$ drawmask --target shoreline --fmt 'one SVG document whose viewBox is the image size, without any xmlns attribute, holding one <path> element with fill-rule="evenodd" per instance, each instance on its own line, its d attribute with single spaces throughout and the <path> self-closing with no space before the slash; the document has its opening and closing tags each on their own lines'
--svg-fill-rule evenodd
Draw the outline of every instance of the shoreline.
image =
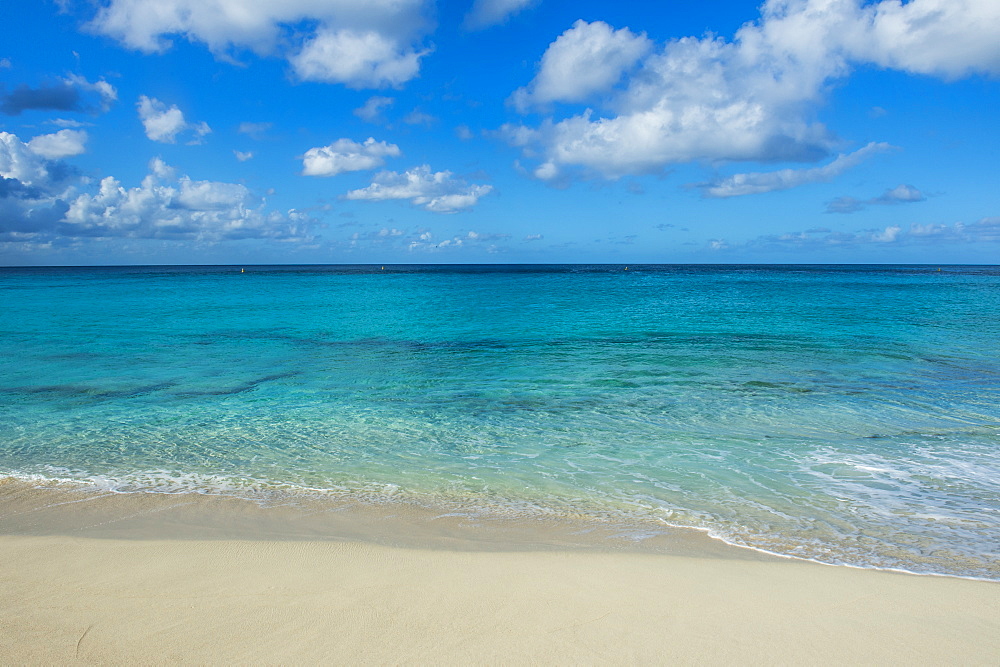
<svg viewBox="0 0 1000 667">
<path fill-rule="evenodd" d="M 929 663 L 993 664 L 1000 653 L 1000 582 L 830 566 L 727 546 L 696 531 L 680 531 L 638 542 L 612 534 L 579 533 L 580 525 L 548 521 L 516 527 L 458 517 L 403 514 L 395 507 L 264 508 L 248 500 L 214 496 L 174 497 L 152 494 L 91 495 L 26 488 L 30 484 L 0 483 L 0 652 L 11 661 L 30 664 L 74 661 L 110 663 L 223 662 L 481 663 L 485 662 L 618 663 Z"/>
<path fill-rule="evenodd" d="M 778 562 L 800 562 L 825 567 L 995 583 L 1000 584 L 1000 578 L 826 561 L 730 542 L 707 529 L 585 513 L 565 514 L 498 511 L 482 507 L 476 509 L 376 494 L 276 492 L 257 495 L 188 491 L 119 491 L 99 488 L 86 481 L 0 477 L 0 535 L 49 536 L 137 539 L 312 541 L 353 541 L 396 547 L 444 550 L 507 552 L 557 550 L 652 554 Z"/>
<path fill-rule="evenodd" d="M 571 516 L 540 513 L 532 515 L 464 511 L 444 504 L 433 506 L 407 500 L 349 495 L 278 494 L 264 498 L 212 493 L 119 492 L 103 490 L 76 483 L 37 483 L 9 477 L 0 480 L 0 535 L 80 537 L 102 539 L 239 540 L 296 541 L 354 541 L 394 547 L 472 551 L 536 551 L 561 550 L 650 553 L 700 557 L 782 561 L 788 557 L 726 543 L 703 530 L 582 514 Z"/>
</svg>

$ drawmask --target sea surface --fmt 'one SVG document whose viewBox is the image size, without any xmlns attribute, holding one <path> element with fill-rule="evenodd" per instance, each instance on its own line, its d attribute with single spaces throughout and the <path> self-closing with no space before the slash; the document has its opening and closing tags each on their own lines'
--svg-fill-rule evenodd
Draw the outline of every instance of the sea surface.
<svg viewBox="0 0 1000 667">
<path fill-rule="evenodd" d="M 114 492 L 213 493 L 260 499 L 326 495 L 441 507 L 443 511 L 526 519 L 564 516 L 660 530 L 673 526 L 698 528 L 732 544 L 833 564 L 1000 579 L 1000 268 L 964 266 L 404 266 L 0 268 L 0 475 L 49 484 L 63 479 Z"/>
</svg>

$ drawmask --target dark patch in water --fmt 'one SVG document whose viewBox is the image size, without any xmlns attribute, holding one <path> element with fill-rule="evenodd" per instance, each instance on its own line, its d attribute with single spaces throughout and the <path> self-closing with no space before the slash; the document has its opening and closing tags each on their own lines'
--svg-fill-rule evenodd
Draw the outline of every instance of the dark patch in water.
<svg viewBox="0 0 1000 667">
<path fill-rule="evenodd" d="M 54 398 L 71 399 L 83 398 L 88 399 L 114 399 L 133 398 L 168 389 L 176 385 L 176 382 L 163 382 L 154 384 L 111 390 L 103 390 L 99 388 L 82 385 L 51 385 L 11 387 L 0 387 L 0 392 L 11 394 L 46 395 Z"/>
<path fill-rule="evenodd" d="M 224 396 L 237 395 L 255 390 L 260 385 L 273 381 L 295 376 L 300 375 L 301 371 L 289 371 L 289 372 L 267 375 L 241 384 L 234 387 L 210 390 L 177 392 L 176 395 L 180 397 L 219 396 Z"/>
</svg>

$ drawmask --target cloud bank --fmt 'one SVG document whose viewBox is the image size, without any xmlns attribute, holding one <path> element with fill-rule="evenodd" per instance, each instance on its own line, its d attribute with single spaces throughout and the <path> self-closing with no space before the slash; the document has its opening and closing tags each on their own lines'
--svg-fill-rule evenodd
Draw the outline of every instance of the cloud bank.
<svg viewBox="0 0 1000 667">
<path fill-rule="evenodd" d="M 53 135 L 43 135 L 26 143 L 14 134 L 0 131 L 0 241 L 20 243 L 46 243 L 99 238 L 172 239 L 212 242 L 246 239 L 267 239 L 287 241 L 309 241 L 314 221 L 295 210 L 283 214 L 267 210 L 265 202 L 240 184 L 197 180 L 181 175 L 157 158 L 150 162 L 150 172 L 138 186 L 129 188 L 110 176 L 101 180 L 95 189 L 65 164 L 47 157 L 75 149 L 77 137 L 65 137 L 64 130 Z"/>
<path fill-rule="evenodd" d="M 796 232 L 763 235 L 741 243 L 732 243 L 718 239 L 709 242 L 709 249 L 718 251 L 751 250 L 773 250 L 797 252 L 827 251 L 833 249 L 854 249 L 866 247 L 880 247 L 885 248 L 950 244 L 967 244 L 1000 243 L 1000 217 L 987 217 L 972 223 L 956 222 L 952 224 L 912 224 L 907 228 L 897 225 L 851 232 L 838 231 L 822 228 Z"/>
<path fill-rule="evenodd" d="M 545 180 L 557 179 L 566 169 L 613 179 L 624 175 L 657 172 L 672 164 L 702 161 L 809 162 L 829 156 L 837 142 L 822 124 L 811 121 L 812 112 L 824 99 L 830 85 L 848 76 L 855 66 L 876 66 L 950 79 L 976 74 L 1000 75 L 1000 4 L 992 0 L 889 0 L 863 5 L 860 0 L 766 0 L 759 19 L 741 26 L 731 42 L 713 35 L 675 39 L 654 49 L 644 36 L 596 22 L 579 21 L 547 47 L 535 78 L 511 98 L 521 112 L 546 103 L 586 104 L 590 107 L 561 118 L 550 116 L 535 126 L 512 124 L 503 127 L 500 134 L 539 163 L 534 175 Z M 603 61 L 596 45 L 602 43 L 610 56 Z"/>
<path fill-rule="evenodd" d="M 112 0 L 100 8 L 88 27 L 91 31 L 114 38 L 127 47 L 147 53 L 162 52 L 172 47 L 171 35 L 206 45 L 218 58 L 233 60 L 242 52 L 249 51 L 259 55 L 283 57 L 299 79 L 343 84 L 356 88 L 397 87 L 418 75 L 420 59 L 430 51 L 417 43 L 429 25 L 425 18 L 429 3 L 425 0 L 264 0 L 250 3 L 239 0 Z"/>
</svg>

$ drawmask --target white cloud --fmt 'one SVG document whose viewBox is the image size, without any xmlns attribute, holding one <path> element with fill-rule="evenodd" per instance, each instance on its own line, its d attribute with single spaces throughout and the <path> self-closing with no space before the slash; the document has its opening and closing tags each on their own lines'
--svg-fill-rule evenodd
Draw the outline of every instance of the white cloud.
<svg viewBox="0 0 1000 667">
<path fill-rule="evenodd" d="M 872 203 L 886 204 L 909 203 L 925 201 L 926 197 L 922 192 L 910 185 L 902 184 L 894 188 L 886 190 L 882 195 L 872 200 Z"/>
<path fill-rule="evenodd" d="M 479 199 L 492 191 L 492 187 L 488 185 L 468 185 L 463 180 L 453 179 L 450 171 L 432 172 L 429 166 L 424 165 L 401 173 L 386 171 L 378 173 L 367 188 L 350 191 L 344 195 L 344 199 L 373 201 L 406 199 L 428 211 L 438 213 L 452 213 L 475 205 Z"/>
<path fill-rule="evenodd" d="M 117 90 L 110 84 L 102 78 L 95 82 L 90 82 L 85 78 L 79 75 L 71 74 L 65 79 L 66 83 L 85 91 L 97 93 L 100 98 L 102 111 L 108 111 L 113 103 L 118 100 Z"/>
<path fill-rule="evenodd" d="M 211 132 L 211 128 L 204 122 L 196 123 L 190 123 L 186 121 L 182 112 L 176 105 L 167 106 L 156 98 L 152 98 L 142 95 L 137 104 L 138 113 L 148 139 L 163 143 L 175 143 L 178 134 L 185 132 L 191 132 L 194 136 L 188 143 L 200 143 L 203 137 Z"/>
<path fill-rule="evenodd" d="M 862 5 L 860 0 L 769 0 L 762 5 L 760 18 L 741 27 L 731 42 L 713 35 L 672 40 L 642 58 L 619 91 L 591 98 L 596 107 L 562 119 L 548 118 L 535 128 L 502 127 L 502 132 L 543 165 L 540 177 L 577 169 L 610 178 L 660 170 L 672 164 L 696 161 L 815 161 L 829 154 L 836 143 L 822 124 L 810 121 L 812 109 L 822 102 L 831 83 L 848 76 L 855 65 L 875 65 L 951 78 L 975 72 L 1000 75 L 1000 4 L 993 0 L 912 0 L 904 5 L 897 0 Z M 547 102 L 573 102 L 613 85 L 630 60 L 622 55 L 619 68 L 595 66 L 596 83 L 576 85 L 573 77 L 549 79 L 550 65 L 543 60 L 538 76 L 529 86 L 514 93 L 513 101 L 523 110 Z M 551 44 L 545 56 L 562 52 L 562 40 L 573 34 L 582 43 L 594 24 L 578 23 Z M 551 65 L 552 73 L 574 70 Z M 568 62 L 575 62 L 572 49 L 567 49 Z"/>
<path fill-rule="evenodd" d="M 48 183 L 49 175 L 42 156 L 32 150 L 14 134 L 6 132 L 0 132 L 0 178 L 15 180 L 27 186 L 42 186 Z"/>
<path fill-rule="evenodd" d="M 396 239 L 405 235 L 405 231 L 395 228 L 384 227 L 377 230 L 373 230 L 368 232 L 354 232 L 349 238 L 350 244 L 355 247 L 361 243 L 366 242 L 372 245 L 389 245 Z"/>
<path fill-rule="evenodd" d="M 510 234 L 483 233 L 474 231 L 470 231 L 463 235 L 456 235 L 439 241 L 434 239 L 432 234 L 428 231 L 424 231 L 415 238 L 411 237 L 407 246 L 408 251 L 426 251 L 433 252 L 448 249 L 457 249 L 465 247 L 486 246 L 486 251 L 492 253 L 501 251 L 493 242 L 510 240 Z"/>
<path fill-rule="evenodd" d="M 363 106 L 358 108 L 353 111 L 354 115 L 369 123 L 378 123 L 385 122 L 381 111 L 391 106 L 394 102 L 393 98 L 381 96 L 372 96 L 367 100 Z"/>
<path fill-rule="evenodd" d="M 900 226 L 896 225 L 887 227 L 883 230 L 872 233 L 870 237 L 872 241 L 880 243 L 891 243 L 897 240 L 902 230 Z"/>
<path fill-rule="evenodd" d="M 307 240 L 310 221 L 302 214 L 292 211 L 285 215 L 266 211 L 263 203 L 241 184 L 193 180 L 186 176 L 174 177 L 174 171 L 157 158 L 150 163 L 150 173 L 138 187 L 125 188 L 113 177 L 103 178 L 96 194 L 81 194 L 69 204 L 62 233 L 72 236 L 190 239 L 212 242 L 253 238 L 266 238 L 284 240 Z"/>
<path fill-rule="evenodd" d="M 353 88 L 363 88 L 398 87 L 416 76 L 419 70 L 419 59 L 429 52 L 400 47 L 397 41 L 375 31 L 329 30 L 321 31 L 312 39 L 306 43 L 300 52 L 289 60 L 300 79 L 306 80 L 345 84 Z"/>
<path fill-rule="evenodd" d="M 854 45 L 858 59 L 889 68 L 953 79 L 974 73 L 999 74 L 1000 70 L 1000 4 L 992 0 L 912 0 L 904 5 L 898 0 L 887 0 L 864 8 L 863 19 L 871 25 L 864 41 Z"/>
<path fill-rule="evenodd" d="M 463 21 L 464 28 L 471 30 L 478 30 L 505 22 L 508 18 L 530 6 L 536 0 L 474 0 L 473 5 Z"/>
<path fill-rule="evenodd" d="M 926 195 L 911 185 L 902 184 L 894 188 L 888 189 L 880 196 L 865 200 L 861 200 L 846 196 L 837 198 L 827 204 L 826 213 L 853 213 L 864 209 L 869 205 L 891 205 L 922 202 L 926 200 Z"/>
<path fill-rule="evenodd" d="M 7 58 L 3 58 L 1 59 L 0 60 L 0 69 L 8 69 L 12 68 L 12 62 Z"/>
<path fill-rule="evenodd" d="M 138 187 L 126 188 L 114 177 L 103 178 L 95 193 L 89 180 L 37 153 L 13 134 L 0 131 L 0 241 L 22 244 L 46 244 L 62 239 L 106 238 L 184 239 L 211 242 L 252 238 L 291 241 L 310 241 L 314 221 L 300 212 L 290 211 L 284 214 L 266 210 L 265 202 L 240 184 L 197 180 L 181 175 L 157 157 L 149 163 L 149 173 Z"/>
<path fill-rule="evenodd" d="M 344 137 L 327 146 L 311 148 L 303 155 L 303 175 L 316 176 L 333 176 L 344 172 L 374 169 L 384 164 L 384 158 L 401 156 L 401 152 L 398 146 L 384 142 L 377 142 L 370 136 L 364 143 L 358 143 Z"/>
<path fill-rule="evenodd" d="M 242 152 L 243 151 L 233 150 L 234 155 L 238 161 L 243 162 L 253 159 L 254 155 L 252 151 Z"/>
<path fill-rule="evenodd" d="M 539 73 L 528 87 L 517 90 L 512 97 L 513 104 L 522 111 L 556 102 L 583 102 L 594 94 L 607 91 L 621 79 L 623 74 L 651 50 L 653 44 L 644 34 L 636 35 L 626 28 L 615 30 L 602 21 L 589 23 L 579 19 L 573 26 L 558 37 L 548 48 L 542 57 Z"/>
<path fill-rule="evenodd" d="M 805 169 L 784 169 L 772 172 L 758 172 L 736 174 L 720 181 L 698 185 L 703 189 L 704 196 L 722 198 L 784 190 L 809 183 L 829 181 L 845 171 L 855 166 L 873 154 L 891 149 L 890 144 L 873 142 L 852 153 L 840 155 L 830 163 L 820 167 Z"/>
<path fill-rule="evenodd" d="M 56 118 L 56 119 L 45 120 L 45 124 L 49 124 L 64 128 L 77 128 L 93 126 L 93 123 L 84 122 L 71 119 Z"/>
<path fill-rule="evenodd" d="M 417 75 L 420 57 L 426 53 L 415 43 L 430 25 L 425 17 L 431 8 L 428 0 L 261 0 L 250 3 L 240 0 L 159 0 L 154 3 L 143 0 L 108 0 L 88 25 L 92 31 L 112 37 L 127 46 L 147 53 L 162 52 L 172 47 L 171 35 L 206 45 L 220 59 L 234 59 L 242 49 L 261 55 L 285 57 L 301 79 L 343 83 L 355 87 L 397 86 Z"/>
<path fill-rule="evenodd" d="M 85 151 L 85 144 L 88 138 L 87 132 L 80 130 L 63 129 L 55 133 L 37 136 L 28 142 L 27 147 L 36 154 L 48 159 L 58 159 L 81 154 Z"/>
</svg>

